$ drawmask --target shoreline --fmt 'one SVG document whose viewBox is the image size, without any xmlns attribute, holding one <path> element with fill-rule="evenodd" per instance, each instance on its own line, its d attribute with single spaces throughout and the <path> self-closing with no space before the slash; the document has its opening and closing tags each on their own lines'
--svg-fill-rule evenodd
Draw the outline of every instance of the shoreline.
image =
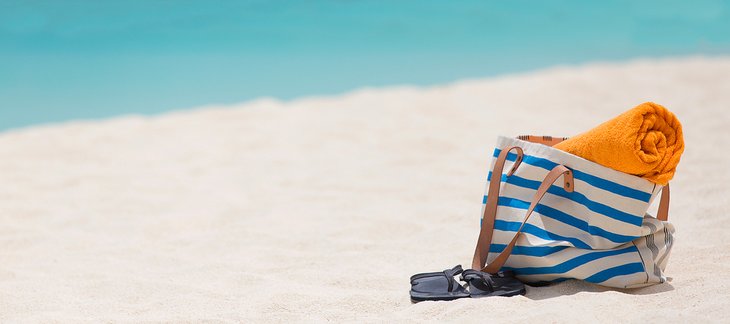
<svg viewBox="0 0 730 324">
<path fill-rule="evenodd" d="M 650 66 L 656 64 L 665 64 L 689 62 L 721 62 L 730 59 L 730 55 L 722 54 L 710 55 L 699 54 L 695 55 L 668 56 L 664 57 L 639 57 L 626 60 L 601 60 L 572 64 L 560 64 L 531 70 L 506 73 L 482 77 L 467 77 L 444 83 L 427 85 L 407 84 L 395 84 L 384 86 L 364 86 L 338 93 L 324 94 L 313 94 L 286 99 L 278 98 L 274 96 L 265 96 L 232 103 L 212 103 L 184 108 L 171 108 L 165 111 L 147 114 L 143 113 L 131 113 L 95 118 L 80 118 L 46 122 L 28 125 L 0 129 L 0 136 L 4 134 L 36 128 L 42 128 L 74 124 L 102 123 L 117 119 L 139 118 L 146 119 L 155 119 L 166 115 L 183 113 L 209 109 L 234 109 L 249 106 L 278 106 L 295 104 L 300 101 L 317 100 L 336 100 L 359 94 L 380 93 L 387 93 L 395 91 L 411 91 L 422 92 L 434 89 L 442 89 L 489 82 L 505 81 L 523 78 L 546 77 L 564 72 L 589 69 L 610 69 L 627 65 L 636 66 Z"/>
</svg>

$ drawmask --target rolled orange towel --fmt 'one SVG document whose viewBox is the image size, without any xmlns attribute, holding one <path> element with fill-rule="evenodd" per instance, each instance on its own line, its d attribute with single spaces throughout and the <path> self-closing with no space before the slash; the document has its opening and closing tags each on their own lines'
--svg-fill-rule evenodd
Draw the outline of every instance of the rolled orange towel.
<svg viewBox="0 0 730 324">
<path fill-rule="evenodd" d="M 557 144 L 554 147 L 602 165 L 622 172 L 639 176 L 657 184 L 665 185 L 672 179 L 684 148 L 683 134 L 681 125 L 674 114 L 661 105 L 650 102 L 646 102 L 588 131 Z"/>
</svg>

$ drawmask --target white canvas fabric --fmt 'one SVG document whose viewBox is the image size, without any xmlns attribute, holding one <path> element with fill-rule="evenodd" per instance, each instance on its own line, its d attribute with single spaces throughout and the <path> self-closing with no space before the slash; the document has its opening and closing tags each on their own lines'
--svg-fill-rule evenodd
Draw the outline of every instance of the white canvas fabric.
<svg viewBox="0 0 730 324">
<path fill-rule="evenodd" d="M 526 211 L 545 175 L 556 165 L 561 164 L 572 170 L 574 179 L 574 192 L 568 192 L 558 185 L 551 186 L 524 227 L 513 250 L 502 269 L 514 271 L 519 279 L 528 282 L 554 282 L 570 279 L 578 279 L 606 286 L 623 288 L 638 287 L 664 282 L 666 278 L 663 273 L 673 242 L 674 227 L 668 222 L 661 221 L 646 213 L 650 205 L 662 188 L 644 179 L 608 168 L 548 146 L 500 136 L 494 154 L 495 159 L 505 147 L 518 146 L 524 150 L 523 161 L 512 176 L 501 174 L 501 184 L 492 240 L 487 261 L 491 262 L 510 242 L 524 219 Z M 483 209 L 488 198 L 484 190 Z M 507 161 L 514 161 L 516 156 L 510 154 Z M 494 176 L 490 171 L 488 181 Z"/>
</svg>

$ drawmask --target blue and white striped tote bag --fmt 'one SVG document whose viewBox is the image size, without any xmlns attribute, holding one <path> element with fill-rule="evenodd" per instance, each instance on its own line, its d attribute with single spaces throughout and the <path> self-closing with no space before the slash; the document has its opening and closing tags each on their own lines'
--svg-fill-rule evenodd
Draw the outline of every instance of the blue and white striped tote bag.
<svg viewBox="0 0 730 324">
<path fill-rule="evenodd" d="M 500 270 L 513 270 L 519 280 L 531 283 L 559 282 L 568 279 L 577 279 L 606 286 L 623 288 L 642 287 L 667 281 L 664 272 L 673 242 L 674 227 L 667 221 L 669 194 L 668 186 L 663 188 L 642 178 L 620 172 L 545 145 L 499 136 L 483 201 L 482 228 L 475 252 L 472 268 L 494 273 Z M 647 214 L 650 204 L 663 190 L 657 218 Z M 562 178 L 562 185 L 553 183 Z M 505 166 L 512 169 L 503 174 Z M 556 142 L 545 137 L 546 142 Z"/>
</svg>

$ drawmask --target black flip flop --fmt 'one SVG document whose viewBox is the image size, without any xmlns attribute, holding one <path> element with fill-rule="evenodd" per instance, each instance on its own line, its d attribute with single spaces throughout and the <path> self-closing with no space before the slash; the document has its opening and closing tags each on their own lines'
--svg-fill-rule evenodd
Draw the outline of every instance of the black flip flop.
<svg viewBox="0 0 730 324">
<path fill-rule="evenodd" d="M 469 293 L 454 277 L 464 272 L 460 264 L 453 268 L 445 270 L 441 272 L 436 272 L 416 274 L 411 277 L 411 287 L 410 294 L 412 302 L 427 301 L 444 301 L 470 297 Z"/>
<path fill-rule="evenodd" d="M 461 275 L 461 279 L 469 284 L 470 297 L 475 298 L 497 296 L 507 297 L 511 296 L 522 295 L 526 293 L 525 285 L 515 277 L 513 271 L 501 271 L 495 274 L 491 274 L 475 270 L 464 270 Z"/>
</svg>

